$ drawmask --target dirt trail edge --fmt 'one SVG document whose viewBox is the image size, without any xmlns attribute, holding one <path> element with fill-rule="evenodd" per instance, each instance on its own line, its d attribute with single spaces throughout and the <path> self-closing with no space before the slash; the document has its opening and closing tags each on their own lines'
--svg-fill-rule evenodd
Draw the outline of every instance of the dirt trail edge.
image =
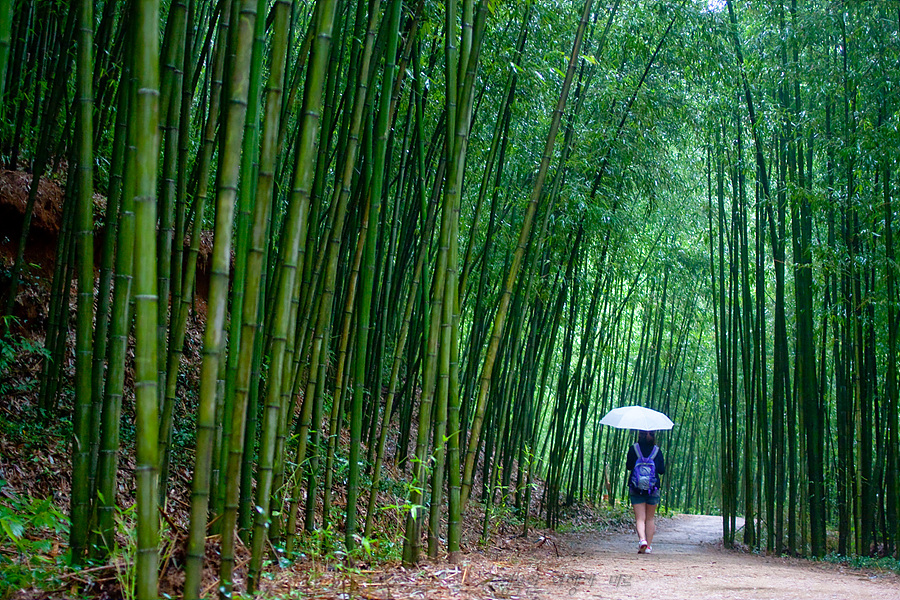
<svg viewBox="0 0 900 600">
<path fill-rule="evenodd" d="M 625 600 L 629 599 L 704 600 L 739 600 L 900 599 L 900 577 L 892 573 L 851 569 L 828 563 L 816 563 L 804 560 L 761 556 L 722 549 L 722 517 L 683 515 L 659 521 L 651 555 L 637 555 L 637 537 L 633 534 L 578 533 L 561 535 L 558 540 L 560 557 L 544 561 L 538 572 L 545 574 L 527 586 L 533 597 L 574 600 Z"/>
</svg>

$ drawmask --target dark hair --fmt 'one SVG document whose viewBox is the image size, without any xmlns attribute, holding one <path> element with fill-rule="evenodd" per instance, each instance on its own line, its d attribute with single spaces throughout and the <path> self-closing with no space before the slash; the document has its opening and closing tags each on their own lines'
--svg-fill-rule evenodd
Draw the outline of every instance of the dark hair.
<svg viewBox="0 0 900 600">
<path fill-rule="evenodd" d="M 654 444 L 656 443 L 655 435 L 655 431 L 639 431 L 638 438 L 639 441 L 648 441 Z"/>
</svg>

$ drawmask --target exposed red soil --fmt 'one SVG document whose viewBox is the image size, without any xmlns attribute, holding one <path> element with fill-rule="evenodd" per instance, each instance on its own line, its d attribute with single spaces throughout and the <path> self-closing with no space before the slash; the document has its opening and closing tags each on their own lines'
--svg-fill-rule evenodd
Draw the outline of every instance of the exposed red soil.
<svg viewBox="0 0 900 600">
<path fill-rule="evenodd" d="M 16 318 L 38 322 L 30 328 L 45 326 L 46 304 L 30 286 L 38 286 L 49 290 L 56 261 L 57 245 L 61 227 L 65 195 L 63 187 L 65 175 L 62 171 L 41 178 L 34 204 L 24 256 L 25 267 L 23 271 L 14 309 Z M 33 177 L 29 172 L 0 169 L 0 273 L 12 268 L 19 249 L 24 218 Z M 208 265 L 213 239 L 213 231 L 202 231 L 199 248 L 196 290 L 198 298 L 205 299 L 208 291 Z M 94 194 L 95 224 L 95 265 L 99 264 L 106 199 L 102 195 Z M 0 299 L 5 299 L 9 283 L 6 277 L 0 277 Z"/>
</svg>

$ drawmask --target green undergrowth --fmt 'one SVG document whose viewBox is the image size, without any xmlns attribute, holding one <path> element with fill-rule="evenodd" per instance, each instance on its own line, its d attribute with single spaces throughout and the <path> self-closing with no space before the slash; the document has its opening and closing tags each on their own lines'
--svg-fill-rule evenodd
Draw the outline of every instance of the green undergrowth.
<svg viewBox="0 0 900 600">
<path fill-rule="evenodd" d="M 39 384 L 36 373 L 41 362 L 49 359 L 49 355 L 41 344 L 22 335 L 10 331 L 10 327 L 18 321 L 13 317 L 0 317 L 0 398 L 4 399 L 4 410 L 0 410 L 0 440 L 14 445 L 18 455 L 27 458 L 36 450 L 67 452 L 65 445 L 72 435 L 71 422 L 67 414 L 51 415 L 37 406 L 36 398 Z"/>
<path fill-rule="evenodd" d="M 49 355 L 41 344 L 24 336 L 12 332 L 13 326 L 18 326 L 19 322 L 15 317 L 9 316 L 0 317 L 0 396 L 7 397 L 14 394 L 19 394 L 29 392 L 36 382 L 33 378 L 21 376 L 13 366 L 25 356 L 46 359 Z"/>
<path fill-rule="evenodd" d="M 864 570 L 874 570 L 893 573 L 900 574 L 900 560 L 891 556 L 881 557 L 857 556 L 846 556 L 835 553 L 829 553 L 821 560 L 828 563 L 843 565 L 853 569 Z"/>
<path fill-rule="evenodd" d="M 297 543 L 291 556 L 284 555 L 282 548 L 278 548 L 281 567 L 286 567 L 295 562 L 310 560 L 327 564 L 336 569 L 353 569 L 352 565 L 363 563 L 369 564 L 398 561 L 401 557 L 402 545 L 402 537 L 397 533 L 385 535 L 377 533 L 371 537 L 365 537 L 359 534 L 354 536 L 355 544 L 353 549 L 349 551 L 345 547 L 343 530 L 331 525 L 308 532 L 302 532 L 297 539 Z"/>
<path fill-rule="evenodd" d="M 14 317 L 0 317 L 0 396 L 8 401 L 33 394 L 36 390 L 38 381 L 29 370 L 31 363 L 37 363 L 48 359 L 49 355 L 41 344 L 11 330 L 13 326 L 18 324 L 18 320 Z M 18 412 L 21 408 L 16 404 L 15 408 Z M 23 429 L 36 429 L 40 428 L 23 427 Z M 0 418 L 4 413 L 0 412 Z M 33 417 L 37 415 L 27 415 Z"/>
<path fill-rule="evenodd" d="M 632 528 L 634 519 L 631 507 L 626 503 L 618 503 L 613 506 L 603 503 L 599 505 L 579 504 L 566 508 L 561 517 L 561 523 L 556 527 L 559 533 L 599 532 L 616 531 Z M 670 517 L 673 513 L 667 509 L 662 509 L 656 514 L 661 517 Z"/>
<path fill-rule="evenodd" d="M 16 406 L 15 416 L 0 410 L 0 438 L 15 447 L 21 461 L 27 462 L 36 459 L 38 451 L 45 452 L 55 455 L 68 455 L 67 443 L 72 434 L 71 420 L 68 415 L 57 416 L 51 419 L 47 417 L 45 411 L 27 403 Z M 34 426 L 37 422 L 41 426 Z"/>
</svg>

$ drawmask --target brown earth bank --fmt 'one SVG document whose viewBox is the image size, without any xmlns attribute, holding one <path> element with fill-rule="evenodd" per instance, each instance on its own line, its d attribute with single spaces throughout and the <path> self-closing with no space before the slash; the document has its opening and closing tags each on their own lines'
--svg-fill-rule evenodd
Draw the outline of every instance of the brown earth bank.
<svg viewBox="0 0 900 600">
<path fill-rule="evenodd" d="M 44 327 L 47 316 L 44 303 L 34 301 L 35 287 L 49 289 L 53 275 L 65 199 L 64 183 L 66 176 L 64 162 L 63 169 L 41 178 L 33 207 L 24 256 L 24 268 L 21 274 L 22 284 L 19 289 L 13 312 L 17 318 L 30 321 Z M 33 177 L 28 171 L 0 169 L 0 300 L 5 299 L 9 288 L 8 274 L 15 262 L 21 240 L 21 234 Z M 213 241 L 213 232 L 205 229 L 201 234 L 198 251 L 196 292 L 200 299 L 206 299 L 208 290 L 209 262 Z M 97 268 L 100 263 L 104 231 L 106 198 L 96 193 L 94 199 L 94 263 Z M 189 246 L 191 240 L 185 239 L 185 249 Z"/>
</svg>

